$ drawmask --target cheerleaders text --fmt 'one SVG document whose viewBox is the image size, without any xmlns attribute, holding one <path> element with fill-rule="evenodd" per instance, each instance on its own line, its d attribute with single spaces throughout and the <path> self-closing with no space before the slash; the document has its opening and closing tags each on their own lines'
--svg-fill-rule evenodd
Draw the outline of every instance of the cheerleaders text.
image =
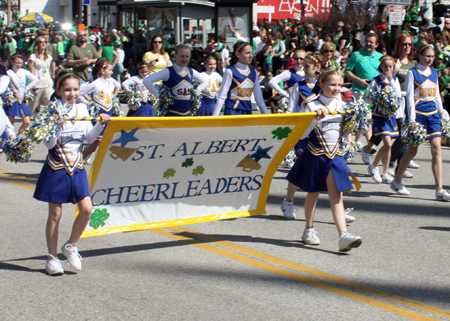
<svg viewBox="0 0 450 321">
<path fill-rule="evenodd" d="M 112 204 L 120 204 L 142 202 L 147 202 L 185 198 L 224 193 L 236 193 L 260 190 L 263 178 L 263 175 L 257 175 L 253 177 L 249 176 L 221 178 L 201 180 L 196 180 L 181 182 L 163 183 L 143 185 L 137 185 L 100 189 L 92 193 L 92 201 L 94 206 L 104 206 Z"/>
</svg>

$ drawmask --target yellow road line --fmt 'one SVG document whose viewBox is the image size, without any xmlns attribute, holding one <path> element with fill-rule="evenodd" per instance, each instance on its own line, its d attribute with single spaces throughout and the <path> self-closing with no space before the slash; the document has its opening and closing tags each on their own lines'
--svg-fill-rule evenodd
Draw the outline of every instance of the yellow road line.
<svg viewBox="0 0 450 321">
<path fill-rule="evenodd" d="M 7 175 L 9 176 L 7 177 L 0 177 L 0 179 L 6 181 L 33 191 L 35 190 L 35 187 L 30 185 L 23 182 L 22 181 L 28 182 L 35 185 L 36 181 L 28 178 L 16 175 L 0 169 L 0 173 Z"/>
<path fill-rule="evenodd" d="M 251 249 L 229 242 L 222 240 L 203 234 L 180 227 L 169 227 L 173 230 L 184 233 L 207 242 L 213 242 L 227 248 L 243 253 L 296 270 L 324 279 L 349 287 L 353 288 L 405 305 L 443 317 L 450 318 L 450 311 L 445 310 L 438 308 L 416 301 L 396 295 L 368 286 L 324 272 L 299 264 Z"/>
<path fill-rule="evenodd" d="M 161 235 L 169 237 L 209 251 L 250 265 L 303 283 L 355 300 L 395 314 L 415 320 L 437 320 L 378 300 L 366 296 L 349 291 L 319 280 L 308 277 L 280 268 L 232 252 L 210 245 L 203 243 L 199 243 L 192 239 L 166 231 L 158 229 L 151 230 Z"/>
</svg>

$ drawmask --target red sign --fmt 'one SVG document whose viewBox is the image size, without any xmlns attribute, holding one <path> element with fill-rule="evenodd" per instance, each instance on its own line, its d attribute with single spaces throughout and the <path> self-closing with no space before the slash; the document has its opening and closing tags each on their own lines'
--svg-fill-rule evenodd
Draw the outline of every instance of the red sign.
<svg viewBox="0 0 450 321">
<path fill-rule="evenodd" d="M 302 8 L 300 0 L 260 0 L 258 3 L 258 19 L 269 19 L 274 20 L 279 19 L 298 18 L 302 19 Z M 329 15 L 331 7 L 330 0 L 303 0 L 303 3 L 305 11 L 304 18 L 316 18 Z"/>
</svg>

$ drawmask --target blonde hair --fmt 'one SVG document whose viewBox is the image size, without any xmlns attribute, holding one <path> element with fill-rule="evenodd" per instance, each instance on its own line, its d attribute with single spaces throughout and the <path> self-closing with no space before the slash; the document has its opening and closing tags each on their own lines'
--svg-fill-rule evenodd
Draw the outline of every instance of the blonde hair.
<svg viewBox="0 0 450 321">
<path fill-rule="evenodd" d="M 322 71 L 319 77 L 319 79 L 320 83 L 323 83 L 327 82 L 330 77 L 336 75 L 340 76 L 342 79 L 341 69 L 337 70 L 332 67 L 328 67 Z"/>
<path fill-rule="evenodd" d="M 35 39 L 34 43 L 33 52 L 36 56 L 38 56 L 39 44 L 42 41 L 46 41 L 46 40 L 43 36 L 39 36 Z M 48 58 L 48 54 L 47 47 L 46 47 L 43 54 L 44 60 L 47 60 Z"/>
</svg>

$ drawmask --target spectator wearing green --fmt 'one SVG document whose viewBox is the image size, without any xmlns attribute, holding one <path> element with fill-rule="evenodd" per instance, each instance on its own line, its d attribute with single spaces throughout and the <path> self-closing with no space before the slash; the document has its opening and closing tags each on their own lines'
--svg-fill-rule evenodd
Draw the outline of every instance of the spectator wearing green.
<svg viewBox="0 0 450 321">
<path fill-rule="evenodd" d="M 6 45 L 4 48 L 4 54 L 3 56 L 5 60 L 9 59 L 16 51 L 16 48 L 14 44 L 13 45 L 13 40 L 11 35 L 8 35 L 7 38 Z"/>
<path fill-rule="evenodd" d="M 418 22 L 419 10 L 420 12 L 418 5 L 417 6 L 417 1 L 413 1 L 412 5 L 406 10 L 406 13 L 405 22 L 415 23 Z"/>
<path fill-rule="evenodd" d="M 274 35 L 273 55 L 272 60 L 273 64 L 273 68 L 272 70 L 276 71 L 282 69 L 283 69 L 283 67 L 284 55 L 286 51 L 286 47 L 284 41 L 283 41 L 281 32 L 276 32 Z"/>
<path fill-rule="evenodd" d="M 335 45 L 339 45 L 339 40 L 343 35 L 343 29 L 344 23 L 341 21 L 340 20 L 337 24 L 337 28 L 333 31 L 333 33 L 332 37 Z"/>
<path fill-rule="evenodd" d="M 98 51 L 98 55 L 99 54 L 101 58 L 104 58 L 113 63 L 113 65 L 115 64 L 118 58 L 118 56 L 113 47 L 111 43 L 112 38 L 109 36 L 103 36 L 102 39 L 102 44 Z"/>
<path fill-rule="evenodd" d="M 73 72 L 79 76 L 81 83 L 89 82 L 91 79 L 91 75 L 92 69 L 91 65 L 95 63 L 100 56 L 93 46 L 87 43 L 87 31 L 83 30 L 78 30 L 77 35 L 77 44 L 71 46 L 67 55 L 67 66 L 71 67 L 73 68 Z"/>
<path fill-rule="evenodd" d="M 63 59 L 65 58 L 64 46 L 63 44 L 62 37 L 59 35 L 55 35 L 54 37 L 53 35 L 53 40 L 52 42 L 54 46 L 55 46 L 57 50 L 58 58 L 62 60 Z M 56 61 L 56 58 L 55 59 Z"/>
<path fill-rule="evenodd" d="M 369 86 L 373 78 L 379 74 L 380 59 L 383 55 L 375 50 L 378 45 L 378 34 L 370 32 L 365 36 L 365 46 L 362 50 L 354 52 L 348 62 L 345 71 L 345 75 L 352 83 L 352 89 L 353 97 L 357 100 L 361 99 Z M 360 149 L 363 147 L 361 142 L 362 136 L 358 135 L 356 139 L 357 148 Z M 365 134 L 368 143 L 371 136 L 371 130 Z"/>
</svg>

